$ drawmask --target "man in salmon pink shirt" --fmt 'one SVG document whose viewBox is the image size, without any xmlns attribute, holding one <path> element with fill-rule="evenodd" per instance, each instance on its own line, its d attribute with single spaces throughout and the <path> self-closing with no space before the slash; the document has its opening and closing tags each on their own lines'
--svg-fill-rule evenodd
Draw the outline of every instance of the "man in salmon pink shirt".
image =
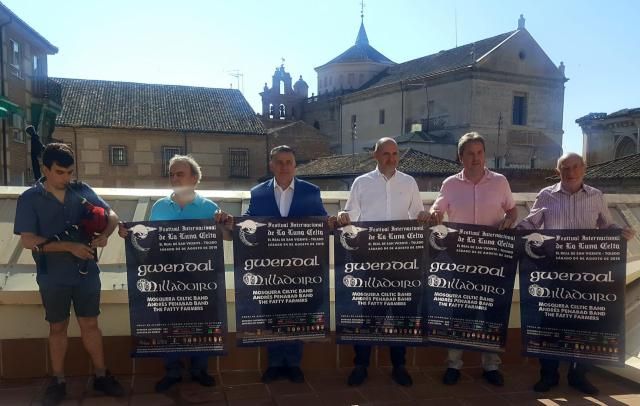
<svg viewBox="0 0 640 406">
<path fill-rule="evenodd" d="M 440 224 L 446 213 L 449 221 L 459 223 L 489 226 L 499 229 L 507 229 L 512 227 L 517 219 L 517 211 L 508 181 L 503 175 L 491 171 L 485 167 L 485 139 L 475 131 L 462 136 L 458 143 L 458 155 L 464 169 L 459 173 L 449 177 L 443 183 L 439 194 L 430 210 L 430 224 Z M 484 352 L 482 356 L 483 377 L 491 384 L 498 386 L 504 386 L 504 379 L 499 370 L 500 358 L 497 354 Z M 463 364 L 462 357 L 463 351 L 458 349 L 448 349 L 448 367 L 443 377 L 443 383 L 449 385 L 456 384 L 460 376 L 460 369 Z"/>
</svg>

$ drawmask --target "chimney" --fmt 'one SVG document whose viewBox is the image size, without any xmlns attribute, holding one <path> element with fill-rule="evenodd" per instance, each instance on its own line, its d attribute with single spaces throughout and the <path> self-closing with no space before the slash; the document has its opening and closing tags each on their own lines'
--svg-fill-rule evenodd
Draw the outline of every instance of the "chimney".
<svg viewBox="0 0 640 406">
<path fill-rule="evenodd" d="M 519 19 L 518 22 L 518 29 L 521 30 L 525 29 L 525 17 L 524 19 L 523 14 L 521 14 Z"/>
</svg>

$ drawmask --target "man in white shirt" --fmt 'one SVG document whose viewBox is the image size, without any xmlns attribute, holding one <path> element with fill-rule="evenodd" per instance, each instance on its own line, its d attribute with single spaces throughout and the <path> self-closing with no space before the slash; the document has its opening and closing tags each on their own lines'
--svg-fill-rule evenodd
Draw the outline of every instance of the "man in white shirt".
<svg viewBox="0 0 640 406">
<path fill-rule="evenodd" d="M 393 139 L 384 137 L 376 142 L 374 150 L 374 157 L 377 162 L 377 166 L 375 170 L 360 176 L 356 178 L 351 188 L 350 195 L 344 210 L 338 213 L 338 224 L 342 226 L 348 224 L 352 221 L 380 221 L 416 219 L 421 222 L 426 222 L 429 217 L 420 198 L 418 186 L 414 178 L 397 170 L 399 156 L 397 143 Z M 371 349 L 371 345 L 355 345 L 355 367 L 348 379 L 348 385 L 353 386 L 361 385 L 367 377 L 367 369 L 369 365 Z M 393 366 L 392 377 L 395 382 L 403 386 L 412 386 L 412 380 L 405 367 L 406 346 L 390 346 L 391 361 Z"/>
</svg>

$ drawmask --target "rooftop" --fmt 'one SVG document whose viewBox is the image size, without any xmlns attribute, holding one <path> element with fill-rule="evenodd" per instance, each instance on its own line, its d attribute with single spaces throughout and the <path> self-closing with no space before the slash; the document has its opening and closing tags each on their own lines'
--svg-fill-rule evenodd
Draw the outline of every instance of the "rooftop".
<svg viewBox="0 0 640 406">
<path fill-rule="evenodd" d="M 346 63 L 371 62 L 386 64 L 394 64 L 393 62 L 370 45 L 368 39 L 364 25 L 362 21 L 358 34 L 355 45 L 354 45 L 338 56 L 325 64 L 315 69 L 319 69 L 329 64 Z"/>
<path fill-rule="evenodd" d="M 297 168 L 297 175 L 301 177 L 322 177 L 359 175 L 376 169 L 376 162 L 370 152 L 363 152 L 363 153 L 327 156 L 319 158 Z M 457 162 L 437 157 L 410 148 L 405 150 L 400 150 L 398 170 L 405 173 L 413 175 L 440 175 L 444 176 L 451 175 L 460 171 L 461 167 Z"/>
<path fill-rule="evenodd" d="M 62 85 L 62 110 L 56 121 L 56 126 L 156 130 L 263 135 L 266 131 L 263 125 L 239 90 L 201 87 L 109 81 L 60 78 L 51 78 Z"/>
<path fill-rule="evenodd" d="M 386 69 L 362 87 L 365 88 L 376 87 L 398 82 L 422 78 L 441 73 L 471 66 L 508 40 L 522 32 L 522 30 L 515 30 L 492 37 L 429 55 L 392 66 Z"/>
</svg>

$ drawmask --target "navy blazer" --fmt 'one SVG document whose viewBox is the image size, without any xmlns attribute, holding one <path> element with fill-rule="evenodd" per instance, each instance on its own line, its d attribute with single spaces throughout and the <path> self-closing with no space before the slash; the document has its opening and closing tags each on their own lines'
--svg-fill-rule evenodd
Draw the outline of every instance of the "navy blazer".
<svg viewBox="0 0 640 406">
<path fill-rule="evenodd" d="M 289 212 L 287 217 L 327 216 L 320 195 L 320 191 L 317 186 L 294 177 L 294 193 Z M 275 199 L 274 184 L 274 178 L 271 179 L 257 185 L 251 189 L 251 193 L 250 204 L 244 215 L 249 216 L 264 216 L 282 218 Z"/>
</svg>

